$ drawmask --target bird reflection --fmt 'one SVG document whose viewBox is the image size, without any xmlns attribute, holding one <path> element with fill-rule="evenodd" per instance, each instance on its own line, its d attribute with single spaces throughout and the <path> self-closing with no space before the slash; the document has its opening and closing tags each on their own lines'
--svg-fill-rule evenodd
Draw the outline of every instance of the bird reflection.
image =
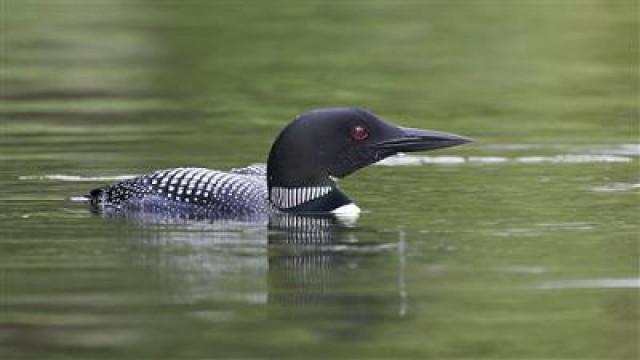
<svg viewBox="0 0 640 360">
<path fill-rule="evenodd" d="M 406 293 L 404 281 L 404 241 L 398 232 L 381 232 L 346 226 L 333 216 L 305 216 L 281 214 L 270 218 L 268 227 L 233 223 L 185 222 L 181 224 L 160 224 L 136 226 L 135 236 L 128 235 L 149 268 L 161 275 L 175 302 L 193 304 L 214 304 L 219 316 L 220 304 L 250 305 L 265 304 L 271 318 L 309 325 L 324 335 L 347 340 L 366 334 L 366 330 L 387 320 L 402 317 L 406 311 Z M 199 306 L 198 316 L 206 316 L 206 312 Z"/>
<path fill-rule="evenodd" d="M 333 340 L 351 341 L 355 337 L 364 336 L 376 324 L 381 324 L 388 320 L 404 316 L 406 312 L 406 293 L 404 281 L 404 239 L 396 233 L 381 233 L 361 231 L 339 225 L 335 218 L 294 217 L 289 219 L 287 225 L 295 222 L 296 226 L 279 227 L 269 233 L 268 266 L 268 299 L 272 316 L 281 319 L 290 320 L 296 323 L 305 322 Z"/>
</svg>

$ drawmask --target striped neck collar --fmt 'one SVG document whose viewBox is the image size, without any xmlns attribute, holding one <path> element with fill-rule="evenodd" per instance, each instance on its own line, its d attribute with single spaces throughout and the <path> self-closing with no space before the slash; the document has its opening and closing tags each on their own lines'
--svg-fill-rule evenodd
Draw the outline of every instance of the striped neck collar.
<svg viewBox="0 0 640 360">
<path fill-rule="evenodd" d="M 311 187 L 297 187 L 293 188 L 279 187 L 272 187 L 270 190 L 270 200 L 273 205 L 282 210 L 292 210 L 304 204 L 321 198 L 332 192 L 334 188 L 330 186 L 313 186 Z"/>
</svg>

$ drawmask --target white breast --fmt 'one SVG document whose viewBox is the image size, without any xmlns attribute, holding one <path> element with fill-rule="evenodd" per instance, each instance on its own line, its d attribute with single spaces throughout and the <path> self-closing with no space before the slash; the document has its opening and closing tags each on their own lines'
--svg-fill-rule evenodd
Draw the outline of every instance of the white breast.
<svg viewBox="0 0 640 360">
<path fill-rule="evenodd" d="M 335 209 L 331 211 L 342 224 L 347 226 L 354 225 L 359 217 L 361 211 L 359 207 L 353 203 L 348 204 L 344 205 Z"/>
</svg>

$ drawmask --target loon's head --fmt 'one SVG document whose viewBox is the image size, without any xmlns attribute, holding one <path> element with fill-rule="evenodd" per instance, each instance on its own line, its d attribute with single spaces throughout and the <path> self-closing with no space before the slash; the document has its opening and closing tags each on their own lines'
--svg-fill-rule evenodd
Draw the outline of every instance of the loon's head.
<svg viewBox="0 0 640 360">
<path fill-rule="evenodd" d="M 269 197 L 271 203 L 281 210 L 295 212 L 330 212 L 348 207 L 352 210 L 358 209 L 336 186 L 334 179 L 345 177 L 355 171 L 399 152 L 409 152 L 433 150 L 468 143 L 470 139 L 456 135 L 426 130 L 401 127 L 390 123 L 369 111 L 357 108 L 330 108 L 311 111 L 300 115 L 282 130 L 271 148 L 267 166 Z"/>
</svg>

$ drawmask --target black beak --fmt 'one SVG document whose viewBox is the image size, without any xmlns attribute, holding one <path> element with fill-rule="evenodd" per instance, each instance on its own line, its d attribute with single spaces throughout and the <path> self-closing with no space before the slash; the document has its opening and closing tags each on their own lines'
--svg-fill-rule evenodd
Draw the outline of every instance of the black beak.
<svg viewBox="0 0 640 360">
<path fill-rule="evenodd" d="M 376 148 L 398 152 L 410 152 L 425 151 L 455 146 L 471 142 L 471 139 L 461 136 L 447 133 L 428 130 L 399 127 L 400 132 L 396 137 L 379 142 L 374 145 Z"/>
</svg>

